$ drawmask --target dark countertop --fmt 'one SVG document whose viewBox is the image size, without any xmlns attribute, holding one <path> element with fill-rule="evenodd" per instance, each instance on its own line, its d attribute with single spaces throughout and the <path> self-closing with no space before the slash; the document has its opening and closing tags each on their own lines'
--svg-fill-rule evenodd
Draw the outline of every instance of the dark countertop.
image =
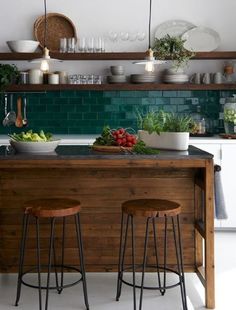
<svg viewBox="0 0 236 310">
<path fill-rule="evenodd" d="M 145 155 L 125 153 L 116 153 L 100 152 L 92 150 L 91 147 L 83 145 L 59 145 L 54 153 L 30 154 L 19 154 L 15 153 L 11 146 L 0 146 L 0 160 L 18 160 L 22 161 L 33 160 L 76 160 L 76 159 L 80 160 L 84 159 L 89 160 L 103 159 L 112 160 L 112 159 L 117 160 L 129 160 L 136 159 L 134 160 L 145 159 L 170 160 L 175 160 L 182 159 L 186 160 L 201 159 L 212 159 L 213 155 L 206 152 L 195 147 L 190 145 L 188 151 L 176 151 L 160 150 L 160 154 L 150 155 Z"/>
</svg>

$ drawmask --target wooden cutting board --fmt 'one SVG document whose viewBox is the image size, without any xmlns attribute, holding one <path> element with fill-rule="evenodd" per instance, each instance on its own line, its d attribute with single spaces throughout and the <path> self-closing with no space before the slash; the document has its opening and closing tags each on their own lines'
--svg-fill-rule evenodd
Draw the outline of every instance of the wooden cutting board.
<svg viewBox="0 0 236 310">
<path fill-rule="evenodd" d="M 236 139 L 236 134 L 229 134 L 224 133 L 220 134 L 220 138 L 221 137 L 225 139 Z"/>
<path fill-rule="evenodd" d="M 125 151 L 125 150 L 130 151 L 132 151 L 132 147 L 113 146 L 94 145 L 92 147 L 93 150 L 101 152 L 102 152 L 119 153 Z"/>
</svg>

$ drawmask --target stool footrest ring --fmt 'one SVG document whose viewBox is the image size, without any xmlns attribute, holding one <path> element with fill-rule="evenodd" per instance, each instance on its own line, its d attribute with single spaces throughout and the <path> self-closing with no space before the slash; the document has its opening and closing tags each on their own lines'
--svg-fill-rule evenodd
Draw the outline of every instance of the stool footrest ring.
<svg viewBox="0 0 236 310">
<path fill-rule="evenodd" d="M 68 284 L 64 284 L 63 286 L 49 286 L 49 288 L 48 289 L 53 290 L 62 289 L 74 286 L 75 285 L 82 281 L 82 275 L 80 269 L 79 269 L 75 267 L 64 265 L 53 265 L 50 267 L 54 268 L 54 267 L 67 269 L 72 270 L 77 272 L 81 275 L 79 279 L 73 282 Z M 32 271 L 37 270 L 37 267 L 35 267 L 28 270 L 23 273 L 22 274 L 20 279 L 22 284 L 29 287 L 39 289 L 39 287 L 38 285 L 34 285 L 30 284 L 23 280 L 23 277 L 27 274 L 28 274 Z M 41 286 L 41 289 L 46 289 L 48 288 L 45 286 Z M 45 265 L 41 265 L 41 267 L 48 267 Z M 47 273 L 46 271 L 45 273 Z"/>
<path fill-rule="evenodd" d="M 178 286 L 181 284 L 179 280 L 178 282 L 171 285 L 161 286 L 162 287 L 156 286 L 143 286 L 143 289 L 152 290 L 160 290 L 170 289 L 174 287 Z M 161 270 L 170 272 L 175 274 L 179 276 L 180 276 L 178 272 L 173 269 L 169 268 L 166 267 L 166 268 L 160 266 L 152 265 L 147 265 L 146 268 L 152 268 L 159 269 Z M 134 287 L 133 283 L 127 281 L 120 277 L 120 276 L 123 272 L 124 271 L 131 270 L 132 268 L 132 266 L 128 267 L 127 267 L 122 270 L 121 271 L 119 275 L 119 279 L 125 284 L 129 286 Z M 142 267 L 142 264 L 138 265 L 135 265 L 135 269 L 139 267 Z M 136 284 L 135 287 L 140 289 L 141 287 L 141 286 Z"/>
</svg>

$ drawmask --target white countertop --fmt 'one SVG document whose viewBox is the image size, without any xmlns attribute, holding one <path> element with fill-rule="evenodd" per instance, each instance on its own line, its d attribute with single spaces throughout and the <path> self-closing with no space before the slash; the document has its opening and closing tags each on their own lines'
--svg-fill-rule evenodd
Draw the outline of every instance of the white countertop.
<svg viewBox="0 0 236 310">
<path fill-rule="evenodd" d="M 64 134 L 60 135 L 61 134 L 53 136 L 57 139 L 61 139 L 61 143 L 60 144 L 66 145 L 71 145 L 75 144 L 86 145 L 92 144 L 96 138 L 96 137 L 100 136 L 98 134 L 92 135 L 85 135 L 87 134 L 81 135 L 83 134 L 77 135 L 72 135 L 68 134 L 68 135 Z M 212 137 L 190 137 L 190 144 L 236 144 L 236 139 L 224 139 L 222 138 L 217 135 L 216 135 Z M 0 145 L 4 145 L 8 144 L 9 138 L 7 135 L 0 135 Z"/>
</svg>

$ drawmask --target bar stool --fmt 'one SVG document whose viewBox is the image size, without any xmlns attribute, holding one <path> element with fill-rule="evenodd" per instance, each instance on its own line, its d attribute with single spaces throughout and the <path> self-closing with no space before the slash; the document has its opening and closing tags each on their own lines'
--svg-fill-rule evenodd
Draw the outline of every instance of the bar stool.
<svg viewBox="0 0 236 310">
<path fill-rule="evenodd" d="M 51 198 L 47 199 L 40 199 L 28 201 L 24 205 L 23 227 L 20 248 L 17 293 L 15 306 L 18 306 L 21 293 L 21 285 L 23 284 L 29 287 L 36 288 L 38 289 L 39 297 L 39 309 L 42 310 L 42 289 L 46 289 L 45 310 L 48 310 L 48 305 L 49 289 L 56 289 L 59 295 L 64 288 L 72 286 L 82 281 L 83 285 L 84 300 L 87 310 L 89 310 L 86 279 L 84 264 L 82 238 L 81 234 L 80 215 L 81 207 L 79 201 L 71 199 L 57 198 Z M 70 216 L 74 216 L 75 222 L 76 236 L 80 262 L 80 269 L 70 266 L 64 264 L 65 231 L 66 225 L 66 219 Z M 24 271 L 24 263 L 27 235 L 28 231 L 29 217 L 34 218 L 36 226 L 36 236 L 37 258 L 37 266 L 28 270 Z M 40 219 L 44 219 L 49 219 L 50 225 L 49 254 L 48 252 L 48 265 L 41 265 L 40 244 Z M 61 259 L 61 263 L 58 265 L 56 261 L 55 242 L 54 238 L 55 222 L 58 218 L 62 218 L 62 238 Z M 81 277 L 72 283 L 64 284 L 64 269 L 79 272 Z M 38 286 L 28 282 L 24 279 L 25 275 L 34 270 L 37 270 Z M 46 286 L 42 286 L 41 275 L 41 268 L 46 266 L 47 272 Z M 56 284 L 55 286 L 50 285 L 50 275 L 52 267 L 53 269 L 54 267 Z M 60 285 L 57 269 L 60 268 Z M 52 264 L 52 259 L 55 262 Z"/>
<path fill-rule="evenodd" d="M 143 289 L 156 290 L 160 291 L 161 295 L 165 294 L 166 290 L 178 286 L 180 286 L 183 310 L 187 310 L 186 292 L 183 265 L 179 215 L 181 212 L 181 208 L 179 204 L 168 200 L 152 199 L 139 199 L 137 200 L 131 200 L 127 201 L 122 204 L 122 213 L 120 238 L 119 261 L 118 269 L 117 290 L 116 299 L 118 302 L 121 295 L 122 283 L 126 284 L 133 287 L 133 300 L 134 310 L 136 310 L 136 288 L 140 288 L 139 310 L 142 310 L 143 293 Z M 145 235 L 144 239 L 144 251 L 142 260 L 142 264 L 135 264 L 135 225 L 134 221 L 138 216 L 146 219 Z M 173 232 L 174 245 L 176 258 L 177 270 L 173 269 L 167 267 L 167 237 L 168 219 L 171 218 L 171 225 Z M 162 218 L 164 218 L 164 242 L 163 264 L 161 265 L 158 255 L 157 232 L 157 222 Z M 147 264 L 147 254 L 150 225 L 152 224 L 155 259 L 155 265 Z M 145 270 L 147 268 L 154 268 L 157 273 L 157 286 L 144 286 Z M 125 254 L 127 246 L 127 240 L 129 225 L 130 225 L 131 231 L 132 263 L 129 265 L 125 264 Z M 177 275 L 178 279 L 176 283 L 167 286 L 167 272 Z M 123 278 L 124 271 L 128 270 L 132 270 L 132 281 L 130 282 Z M 141 285 L 136 284 L 136 270 L 141 267 Z M 160 271 L 163 271 L 163 279 L 161 279 Z M 124 224 L 124 219 L 126 216 L 126 224 Z"/>
</svg>

